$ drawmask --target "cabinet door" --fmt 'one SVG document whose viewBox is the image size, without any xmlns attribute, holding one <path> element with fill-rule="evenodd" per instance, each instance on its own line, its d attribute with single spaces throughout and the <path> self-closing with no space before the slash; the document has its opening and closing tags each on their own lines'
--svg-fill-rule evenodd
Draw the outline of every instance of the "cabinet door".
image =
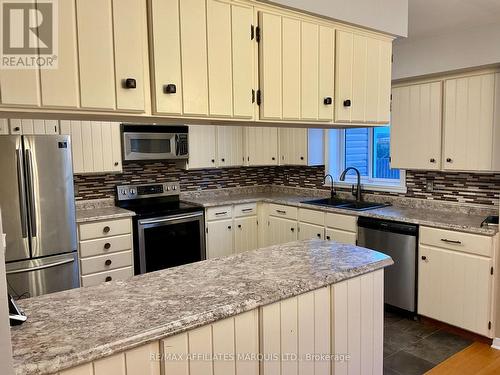
<svg viewBox="0 0 500 375">
<path fill-rule="evenodd" d="M 324 227 L 316 225 L 314 225 L 306 223 L 299 223 L 299 229 L 298 238 L 299 240 L 314 239 L 324 239 Z"/>
<path fill-rule="evenodd" d="M 252 217 L 238 218 L 234 220 L 234 234 L 235 243 L 234 247 L 235 253 L 239 253 L 250 250 L 256 249 L 258 246 L 258 240 L 257 217 L 253 215 Z"/>
<path fill-rule="evenodd" d="M 153 92 L 154 98 L 154 110 L 157 113 L 172 114 L 182 114 L 182 99 L 183 93 L 182 89 L 181 68 L 179 16 L 179 0 L 152 0 L 150 4 L 151 42 L 153 60 L 152 80 L 154 88 Z M 176 89 L 176 93 L 170 93 L 166 92 L 166 85 L 175 85 Z"/>
<path fill-rule="evenodd" d="M 2 69 L 0 72 L 0 102 L 2 105 L 27 106 L 39 106 L 40 102 L 39 69 Z"/>
<path fill-rule="evenodd" d="M 243 127 L 218 126 L 217 129 L 217 150 L 218 158 L 217 162 L 218 166 L 223 167 L 239 166 L 243 165 Z"/>
<path fill-rule="evenodd" d="M 115 85 L 113 33 L 112 0 L 77 0 L 77 19 L 78 41 L 81 103 L 82 108 L 102 109 L 115 110 Z"/>
<path fill-rule="evenodd" d="M 212 168 L 216 167 L 216 152 L 215 148 L 216 144 L 216 126 L 202 125 L 196 126 L 189 126 L 189 156 L 188 165 L 189 169 L 193 169 Z"/>
<path fill-rule="evenodd" d="M 442 86 L 441 82 L 428 83 L 394 88 L 392 92 L 392 110 L 391 133 L 391 168 L 439 170 L 441 165 L 441 134 L 442 112 Z"/>
<path fill-rule="evenodd" d="M 208 81 L 207 58 L 206 6 L 205 0 L 183 0 L 179 2 L 180 6 L 181 59 L 182 65 L 183 101 L 183 112 L 187 115 L 208 115 Z"/>
<path fill-rule="evenodd" d="M 266 165 L 278 165 L 278 128 L 251 127 L 245 128 L 245 136 L 247 164 L 251 166 Z"/>
<path fill-rule="evenodd" d="M 357 237 L 356 233 L 352 232 L 344 231 L 343 230 L 327 228 L 325 231 L 326 236 L 326 240 L 330 241 L 331 240 L 342 243 L 356 245 L 357 243 Z"/>
<path fill-rule="evenodd" d="M 143 64 L 145 51 L 144 44 L 146 36 L 145 16 L 146 18 L 145 2 L 141 0 L 113 0 L 113 26 L 115 61 L 115 80 L 117 100 L 116 104 L 117 110 L 128 110 L 144 112 L 145 108 L 145 86 L 144 71 L 146 68 Z M 126 85 L 127 80 L 134 79 L 137 86 L 133 88 Z"/>
<path fill-rule="evenodd" d="M 487 171 L 492 169 L 493 142 L 495 77 L 494 73 L 476 76 L 446 80 L 445 85 L 444 134 L 443 166 L 445 170 L 468 170 Z"/>
<path fill-rule="evenodd" d="M 334 61 L 335 47 L 335 30 L 329 27 L 321 26 L 319 28 L 319 97 L 318 101 L 319 111 L 319 120 L 329 121 L 333 121 L 333 106 L 338 104 L 333 101 L 334 97 L 334 79 L 335 65 Z M 325 103 L 326 98 L 332 98 L 332 104 Z"/>
<path fill-rule="evenodd" d="M 488 258 L 419 245 L 419 274 L 418 313 L 448 323 L 485 336 L 491 336 L 488 326 L 491 313 L 491 300 L 492 276 L 490 272 L 492 261 Z"/>
<path fill-rule="evenodd" d="M 315 24 L 307 22 L 301 22 L 301 96 L 301 119 L 306 120 L 318 120 L 319 100 L 319 26 Z"/>
<path fill-rule="evenodd" d="M 350 99 L 352 105 L 353 86 L 352 82 L 353 68 L 353 45 L 354 35 L 349 32 L 336 30 L 336 34 L 335 87 L 335 98 L 336 102 L 335 107 L 335 122 L 349 122 L 351 119 L 351 106 L 345 101 Z"/>
<path fill-rule="evenodd" d="M 260 107 L 260 117 L 263 119 L 282 119 L 282 21 L 281 16 L 274 14 L 263 12 L 259 12 L 259 26 L 263 32 L 261 44 L 259 42 L 259 47 L 260 88 L 262 92 L 262 103 Z"/>
<path fill-rule="evenodd" d="M 284 120 L 300 120 L 301 112 L 301 21 L 292 18 L 282 17 L 282 64 L 283 86 L 283 94 L 287 99 L 282 101 L 282 116 Z"/>
<path fill-rule="evenodd" d="M 293 220 L 286 219 L 275 217 L 269 217 L 268 222 L 268 244 L 271 245 L 281 244 L 291 242 L 297 240 L 297 222 Z"/>
<path fill-rule="evenodd" d="M 294 128 L 279 128 L 280 152 L 280 164 L 285 165 L 307 165 L 308 161 L 308 137 L 307 135 L 308 129 Z"/>
<path fill-rule="evenodd" d="M 74 1 L 63 1 L 58 3 L 58 65 L 57 69 L 40 69 L 41 93 L 42 106 L 75 108 L 79 106 L 79 91 L 78 60 L 76 25 L 76 10 Z"/>
<path fill-rule="evenodd" d="M 208 230 L 207 235 L 207 259 L 225 256 L 233 254 L 233 220 L 222 220 L 220 221 L 207 222 L 207 226 Z"/>
</svg>

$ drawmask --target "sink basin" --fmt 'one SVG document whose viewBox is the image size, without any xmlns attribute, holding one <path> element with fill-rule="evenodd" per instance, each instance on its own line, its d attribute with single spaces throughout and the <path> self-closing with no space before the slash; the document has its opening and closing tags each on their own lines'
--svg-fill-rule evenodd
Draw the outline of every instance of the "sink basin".
<svg viewBox="0 0 500 375">
<path fill-rule="evenodd" d="M 303 203 L 315 205 L 333 207 L 340 208 L 357 211 L 361 211 L 379 208 L 389 206 L 389 204 L 385 203 L 367 202 L 363 202 L 365 201 L 359 202 L 350 200 L 346 200 L 325 198 L 326 199 L 320 199 L 300 202 Z"/>
</svg>

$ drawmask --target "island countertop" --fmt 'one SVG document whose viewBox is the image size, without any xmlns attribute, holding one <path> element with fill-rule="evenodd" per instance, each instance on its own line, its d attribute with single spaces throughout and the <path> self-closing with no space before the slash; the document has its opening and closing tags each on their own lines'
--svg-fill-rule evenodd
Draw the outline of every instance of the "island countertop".
<svg viewBox="0 0 500 375">
<path fill-rule="evenodd" d="M 134 277 L 126 281 L 111 282 L 94 287 L 76 289 L 23 300 L 18 302 L 28 316 L 27 323 L 12 329 L 13 358 L 16 374 L 50 374 L 126 350 L 231 316 L 386 267 L 393 263 L 391 258 L 378 252 L 355 246 L 320 240 L 305 240 L 279 245 L 222 258 L 208 260 Z"/>
</svg>

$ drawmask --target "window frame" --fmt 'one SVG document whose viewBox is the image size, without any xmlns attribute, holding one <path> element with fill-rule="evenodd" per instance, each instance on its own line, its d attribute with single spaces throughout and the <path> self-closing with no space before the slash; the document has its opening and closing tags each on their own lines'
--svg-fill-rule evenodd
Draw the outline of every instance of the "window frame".
<svg viewBox="0 0 500 375">
<path fill-rule="evenodd" d="M 325 162 L 325 175 L 329 173 L 335 178 L 335 186 L 347 188 L 358 182 L 355 174 L 348 174 L 345 181 L 339 181 L 339 177 L 341 173 L 345 168 L 345 131 L 347 129 L 329 129 L 325 131 Z M 373 178 L 373 143 L 373 127 L 369 127 L 369 151 L 368 149 L 369 161 L 368 165 L 369 176 L 361 176 L 361 185 L 364 190 L 390 192 L 403 193 L 407 193 L 406 180 L 406 171 L 400 168 L 400 180 L 390 179 Z M 330 186 L 327 181 L 324 186 Z"/>
</svg>

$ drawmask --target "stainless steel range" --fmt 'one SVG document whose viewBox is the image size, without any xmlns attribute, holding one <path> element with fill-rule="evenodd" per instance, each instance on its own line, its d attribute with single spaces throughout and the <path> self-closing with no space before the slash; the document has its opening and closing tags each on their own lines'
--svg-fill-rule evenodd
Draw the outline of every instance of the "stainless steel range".
<svg viewBox="0 0 500 375">
<path fill-rule="evenodd" d="M 178 182 L 117 186 L 117 206 L 134 211 L 137 215 L 133 218 L 134 246 L 135 274 L 140 274 L 177 266 L 206 259 L 204 223 L 204 208 L 195 204 L 179 201 L 180 186 Z"/>
</svg>

